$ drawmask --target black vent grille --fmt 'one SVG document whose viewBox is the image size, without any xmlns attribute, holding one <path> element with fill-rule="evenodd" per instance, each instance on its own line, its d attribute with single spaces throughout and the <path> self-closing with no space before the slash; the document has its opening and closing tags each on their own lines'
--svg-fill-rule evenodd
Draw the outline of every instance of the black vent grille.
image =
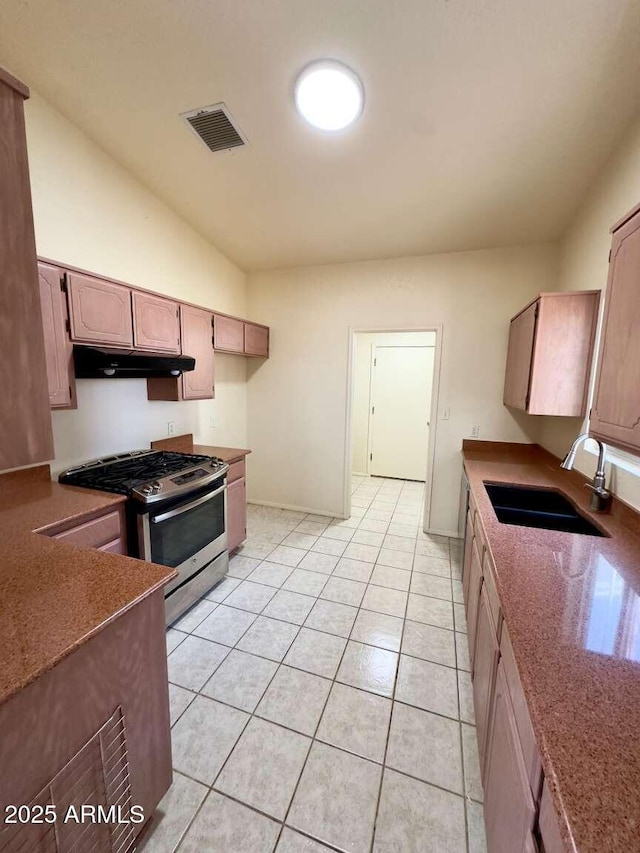
<svg viewBox="0 0 640 853">
<path fill-rule="evenodd" d="M 185 119 L 194 131 L 211 151 L 215 152 L 240 147 L 246 145 L 246 140 L 235 126 L 223 105 L 219 104 L 212 107 L 209 107 L 183 114 Z"/>
</svg>

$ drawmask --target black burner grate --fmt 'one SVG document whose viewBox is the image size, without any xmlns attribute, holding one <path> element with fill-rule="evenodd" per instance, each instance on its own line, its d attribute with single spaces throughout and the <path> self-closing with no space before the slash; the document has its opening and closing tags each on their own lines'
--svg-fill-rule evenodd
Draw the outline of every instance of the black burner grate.
<svg viewBox="0 0 640 853">
<path fill-rule="evenodd" d="M 202 463 L 211 462 L 210 456 L 163 451 L 157 451 L 151 453 L 124 459 L 120 461 L 94 465 L 68 472 L 61 476 L 60 481 L 66 484 L 123 494 L 129 494 L 135 488 L 173 474 Z"/>
</svg>

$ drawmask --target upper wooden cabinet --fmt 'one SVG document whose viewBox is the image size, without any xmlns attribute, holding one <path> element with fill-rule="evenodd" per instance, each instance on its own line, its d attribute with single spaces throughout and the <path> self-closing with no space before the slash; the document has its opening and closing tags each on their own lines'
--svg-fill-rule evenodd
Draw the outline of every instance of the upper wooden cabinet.
<svg viewBox="0 0 640 853">
<path fill-rule="evenodd" d="M 269 328 L 261 325 L 245 322 L 244 327 L 244 351 L 246 355 L 268 358 L 269 354 Z"/>
<path fill-rule="evenodd" d="M 70 272 L 67 276 L 70 317 L 71 340 L 82 343 L 132 347 L 133 343 L 133 322 L 131 292 L 129 288 L 107 281 Z"/>
<path fill-rule="evenodd" d="M 133 320 L 134 346 L 138 349 L 145 349 L 170 353 L 180 353 L 180 331 L 179 308 L 176 302 L 140 291 L 133 291 L 132 295 L 133 305 Z"/>
<path fill-rule="evenodd" d="M 210 312 L 190 306 L 181 305 L 180 310 L 182 341 L 182 354 L 195 357 L 196 363 L 195 370 L 182 374 L 183 390 L 182 388 L 183 399 L 210 399 L 215 396 L 214 387 L 214 355 L 212 341 L 212 316 Z"/>
<path fill-rule="evenodd" d="M 186 305 L 180 305 L 180 322 L 182 354 L 196 358 L 195 370 L 186 372 L 178 377 L 156 377 L 147 379 L 147 395 L 149 400 L 161 400 L 176 401 L 192 399 L 211 399 L 215 398 L 214 377 L 214 353 L 212 341 L 212 314 L 205 310 Z"/>
<path fill-rule="evenodd" d="M 240 319 L 224 315 L 214 314 L 214 349 L 218 351 L 256 357 L 269 358 L 269 328 L 261 325 L 244 321 Z"/>
<path fill-rule="evenodd" d="M 0 219 L 0 375 L 4 397 L 0 418 L 0 470 L 49 461 L 54 455 L 40 299 L 28 168 L 23 101 L 28 95 L 28 88 L 0 68 L 0 198 L 3 203 Z"/>
<path fill-rule="evenodd" d="M 213 340 L 215 350 L 226 352 L 244 354 L 244 331 L 245 323 L 241 320 L 223 315 L 214 314 L 214 327 Z"/>
<path fill-rule="evenodd" d="M 581 291 L 542 294 L 511 320 L 503 401 L 505 405 L 537 415 L 570 416 L 579 417 L 586 413 L 588 386 L 599 301 L 599 291 Z"/>
<path fill-rule="evenodd" d="M 75 389 L 75 381 L 72 346 L 67 329 L 68 320 L 66 299 L 63 290 L 63 275 L 60 269 L 49 265 L 38 264 L 38 271 L 49 394 L 50 408 L 76 408 Z"/>
<path fill-rule="evenodd" d="M 603 327 L 598 363 L 594 402 L 591 415 L 590 433 L 604 441 L 636 453 L 640 451 L 640 210 L 634 210 L 632 214 L 614 227 L 606 294 Z"/>
</svg>

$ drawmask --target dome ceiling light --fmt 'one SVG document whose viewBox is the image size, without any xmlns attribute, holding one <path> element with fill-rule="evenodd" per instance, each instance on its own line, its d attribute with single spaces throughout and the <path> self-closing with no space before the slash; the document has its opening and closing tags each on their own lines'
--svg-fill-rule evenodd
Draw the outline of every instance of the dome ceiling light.
<svg viewBox="0 0 640 853">
<path fill-rule="evenodd" d="M 330 132 L 340 131 L 353 124 L 361 115 L 364 103 L 364 89 L 359 77 L 347 66 L 339 62 L 331 60 L 320 60 L 307 65 L 297 77 L 294 90 L 294 99 L 297 110 L 304 119 L 315 128 Z"/>
</svg>

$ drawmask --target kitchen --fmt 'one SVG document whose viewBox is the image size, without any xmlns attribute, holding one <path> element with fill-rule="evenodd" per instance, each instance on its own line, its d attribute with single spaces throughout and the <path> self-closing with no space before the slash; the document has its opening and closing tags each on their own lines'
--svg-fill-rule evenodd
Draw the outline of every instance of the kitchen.
<svg viewBox="0 0 640 853">
<path fill-rule="evenodd" d="M 23 106 L 36 243 L 18 275 L 31 282 L 37 257 L 49 267 L 269 331 L 268 357 L 245 353 L 244 337 L 234 353 L 213 344 L 215 398 L 149 399 L 151 379 L 74 378 L 77 408 L 52 409 L 53 448 L 30 460 L 9 455 L 38 421 L 19 406 L 40 381 L 25 365 L 21 340 L 36 341 L 28 311 L 1 332 L 10 354 L 3 360 L 9 405 L 3 407 L 3 470 L 50 463 L 52 473 L 3 474 L 3 507 L 8 519 L 2 570 L 17 598 L 12 616 L 3 610 L 4 648 L 15 648 L 20 623 L 29 626 L 19 690 L 8 658 L 2 661 L 12 701 L 75 658 L 55 656 L 85 637 L 121 642 L 112 616 L 153 588 L 137 607 L 158 634 L 161 590 L 171 571 L 118 554 L 81 549 L 53 538 L 102 514 L 108 527 L 97 548 L 124 541 L 111 519 L 121 513 L 122 496 L 47 483 L 88 460 L 150 448 L 152 442 L 192 435 L 170 452 L 242 450 L 244 481 L 248 497 L 248 537 L 227 577 L 229 597 L 251 569 L 268 588 L 289 555 L 265 560 L 293 533 L 311 573 L 322 574 L 318 541 L 377 547 L 349 536 L 349 521 L 372 512 L 416 516 L 419 497 L 391 483 L 351 482 L 348 450 L 350 330 L 441 328 L 441 361 L 428 535 L 415 517 L 415 558 L 443 560 L 440 537 L 449 537 L 452 572 L 461 562 L 459 535 L 461 448 L 479 423 L 479 440 L 540 446 L 560 460 L 583 428 L 583 415 L 533 414 L 502 404 L 510 320 L 542 293 L 602 291 L 608 276 L 611 227 L 638 204 L 640 135 L 633 93 L 637 78 L 633 7 L 616 2 L 617 24 L 595 7 L 576 22 L 569 3 L 546 9 L 548 31 L 532 9 L 511 10 L 501 23 L 512 36 L 496 45 L 497 8 L 475 17 L 444 3 L 429 11 L 408 3 L 404 21 L 371 16 L 360 52 L 331 40 L 331 22 L 318 6 L 308 21 L 283 6 L 269 16 L 228 11 L 202 21 L 197 10 L 146 9 L 143 2 L 123 11 L 63 8 L 57 3 L 22 9 L 10 1 L 1 10 L 0 63 L 32 89 Z M 337 736 L 314 736 L 311 757 L 329 750 L 345 756 L 353 789 L 374 802 L 357 839 L 349 839 L 330 805 L 320 827 L 302 813 L 313 798 L 313 777 L 283 804 L 255 803 L 216 772 L 192 766 L 187 726 L 205 706 L 231 709 L 216 726 L 230 739 L 226 757 L 242 766 L 241 733 L 248 710 L 235 699 L 208 697 L 200 691 L 218 670 L 190 683 L 186 650 L 222 637 L 214 615 L 224 603 L 214 591 L 189 623 L 173 628 L 173 698 L 193 702 L 175 722 L 173 784 L 157 827 L 146 827 L 148 849 L 427 849 L 482 849 L 482 786 L 473 788 L 469 748 L 451 747 L 460 779 L 451 783 L 377 758 L 372 745 L 336 747 Z M 545 703 L 540 673 L 523 658 L 522 636 L 532 625 L 515 609 L 504 567 L 509 544 L 498 545 L 494 517 L 472 474 L 480 461 L 467 459 L 481 542 L 492 556 L 500 608 L 493 613 L 498 646 L 505 623 L 531 714 L 541 756 L 553 808 L 569 828 L 557 850 L 631 849 L 632 803 L 604 818 L 621 797 L 606 787 L 598 818 L 608 827 L 609 848 L 590 835 L 593 824 L 574 809 L 584 791 L 568 789 L 560 749 L 538 711 Z M 296 114 L 290 88 L 305 63 L 334 52 L 360 73 L 365 87 L 365 110 L 349 133 L 318 135 Z M 380 92 L 390 104 L 398 73 L 436 78 L 422 54 L 427 30 L 433 57 L 468 56 L 440 78 L 456 87 L 425 93 L 426 106 L 400 107 L 405 125 L 367 160 L 364 147 L 381 120 Z M 160 662 L 155 649 L 141 641 L 138 664 L 156 673 L 141 713 L 126 712 L 130 754 L 146 718 L 156 738 L 157 784 L 144 797 L 152 810 L 171 782 Z M 212 155 L 179 115 L 224 100 L 249 143 L 244 150 Z M 609 438 L 607 486 L 632 508 L 640 505 L 631 440 Z M 424 820 L 424 805 L 388 829 L 393 790 L 378 782 L 383 765 L 385 778 L 404 780 L 416 797 L 434 796 L 445 836 Z M 291 732 L 286 777 L 304 778 L 300 756 L 314 731 L 256 713 L 252 705 L 246 743 L 254 731 Z M 64 621 L 53 589 L 43 590 L 38 574 L 49 559 L 58 567 L 60 597 L 73 594 L 70 572 L 84 579 L 82 613 Z M 638 662 L 612 656 L 610 669 L 636 676 L 618 685 L 620 704 L 612 718 L 633 732 Z M 268 80 L 255 98 L 229 46 L 248 43 L 258 39 L 254 80 Z M 393 700 L 400 711 L 422 706 L 355 685 L 350 675 L 345 683 L 383 719 Z M 317 46 L 283 41 L 276 68 L 259 35 L 302 31 L 319 33 Z M 283 569 L 276 593 L 260 609 L 303 606 Z M 234 658 L 254 664 L 260 684 L 276 662 L 237 643 Z M 589 494 L 563 471 L 555 484 L 588 513 Z M 37 766 L 38 780 L 21 792 L 28 803 L 61 768 L 53 761 Z M 432 723 L 455 718 L 460 740 L 473 733 L 472 718 L 421 709 Z M 386 64 L 376 21 L 388 23 L 388 37 L 407 62 Z M 484 49 L 500 53 L 521 90 L 509 88 Z M 334 677 L 281 663 L 279 672 L 314 674 L 308 684 L 334 684 Z M 452 133 L 463 116 L 477 143 L 474 153 Z M 639 579 L 620 557 L 606 557 L 637 593 Z M 576 466 L 590 482 L 597 457 L 581 448 Z M 176 77 L 158 59 L 188 45 Z M 244 815 L 255 836 L 215 836 L 210 821 L 240 834 Z M 562 138 L 550 142 L 545 129 L 565 106 Z M 414 179 L 419 164 L 441 211 L 435 221 L 429 194 Z M 472 78 L 483 87 L 485 118 L 474 111 Z M 530 829 L 539 832 L 540 791 L 532 792 Z M 636 767 L 632 746 L 616 771 L 628 780 Z M 521 91 L 555 93 L 549 103 L 521 97 Z M 346 10 L 333 10 L 358 45 Z M 378 660 L 390 662 L 399 649 L 386 643 Z M 117 35 L 123 62 L 114 63 L 110 40 Z M 494 166 L 489 179 L 477 169 L 482 155 Z M 15 296 L 10 296 L 2 319 L 15 315 Z M 18 496 L 34 510 L 20 520 Z M 35 561 L 28 573 L 17 568 L 29 553 Z M 617 524 L 614 511 L 604 514 L 597 525 Z M 343 794 L 345 815 L 360 802 Z M 440 130 L 419 123 L 422 108 Z M 554 548 L 559 563 L 571 562 L 561 546 Z M 557 32 L 568 35 L 562 52 L 557 50 Z M 608 538 L 633 543 L 623 530 Z M 582 59 L 589 49 L 594 79 Z M 210 58 L 217 27 L 219 54 Z M 466 199 L 462 214 L 450 199 Z"/>
</svg>

